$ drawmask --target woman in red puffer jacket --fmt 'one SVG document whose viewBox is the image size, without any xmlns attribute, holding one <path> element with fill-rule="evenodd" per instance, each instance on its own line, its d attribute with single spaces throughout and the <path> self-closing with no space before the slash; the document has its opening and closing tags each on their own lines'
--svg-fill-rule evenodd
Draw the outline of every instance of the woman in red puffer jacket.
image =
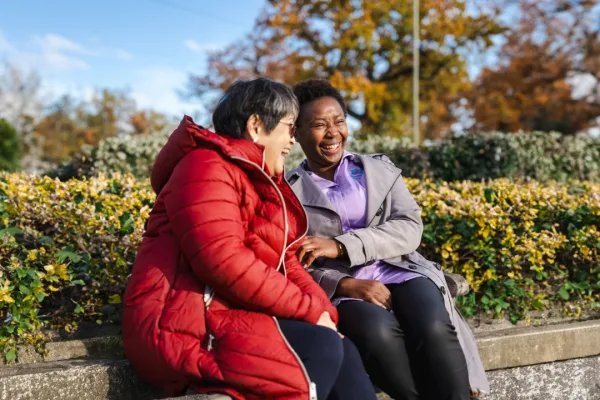
<svg viewBox="0 0 600 400">
<path fill-rule="evenodd" d="M 294 124 L 298 111 L 297 101 L 287 86 L 262 78 L 237 82 L 228 89 L 212 115 L 217 134 L 202 128 L 186 116 L 158 155 L 152 173 L 152 186 L 158 195 L 125 292 L 123 323 L 123 338 L 126 354 L 137 373 L 145 380 L 163 389 L 166 395 L 178 395 L 190 388 L 198 392 L 222 392 L 238 399 L 316 399 L 376 399 L 355 347 L 336 333 L 337 313 L 328 298 L 299 262 L 295 253 L 307 230 L 307 218 L 301 205 L 283 178 L 283 161 L 294 143 Z"/>
</svg>

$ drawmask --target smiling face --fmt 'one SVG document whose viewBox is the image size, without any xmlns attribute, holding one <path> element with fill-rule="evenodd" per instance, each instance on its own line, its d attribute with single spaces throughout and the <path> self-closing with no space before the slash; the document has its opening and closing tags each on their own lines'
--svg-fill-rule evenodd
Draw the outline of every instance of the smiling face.
<svg viewBox="0 0 600 400">
<path fill-rule="evenodd" d="M 265 163 L 271 175 L 281 175 L 284 171 L 284 166 L 285 158 L 289 153 L 295 142 L 294 132 L 295 128 L 294 121 L 295 115 L 288 115 L 279 121 L 279 122 L 271 132 L 266 132 L 262 123 L 258 122 L 257 129 L 255 129 L 256 134 L 252 138 L 259 144 L 265 147 Z"/>
<path fill-rule="evenodd" d="M 307 158 L 308 166 L 312 171 L 329 179 L 333 177 L 333 173 L 341 160 L 348 135 L 345 113 L 336 99 L 332 97 L 327 96 L 318 98 L 303 105 L 297 122 L 298 128 L 296 139 L 300 144 Z"/>
</svg>

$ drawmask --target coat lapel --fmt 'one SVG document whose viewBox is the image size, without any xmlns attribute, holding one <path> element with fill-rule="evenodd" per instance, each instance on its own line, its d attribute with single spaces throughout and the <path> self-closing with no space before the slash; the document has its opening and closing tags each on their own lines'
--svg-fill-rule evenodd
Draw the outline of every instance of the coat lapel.
<svg viewBox="0 0 600 400">
<path fill-rule="evenodd" d="M 288 174 L 287 175 L 288 182 L 297 196 L 305 207 L 315 207 L 327 209 L 335 213 L 337 213 L 335 209 L 326 196 L 312 179 L 308 176 L 306 171 L 300 166 L 295 169 Z"/>
<path fill-rule="evenodd" d="M 374 220 L 377 212 L 384 202 L 386 197 L 401 174 L 401 171 L 385 161 L 377 160 L 369 156 L 361 155 L 358 156 L 364 167 L 367 187 L 367 226 L 370 226 Z"/>
</svg>

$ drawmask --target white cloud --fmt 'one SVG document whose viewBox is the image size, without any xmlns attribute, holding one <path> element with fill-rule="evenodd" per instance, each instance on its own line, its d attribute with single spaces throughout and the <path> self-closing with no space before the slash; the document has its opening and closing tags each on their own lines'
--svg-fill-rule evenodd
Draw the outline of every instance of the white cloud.
<svg viewBox="0 0 600 400">
<path fill-rule="evenodd" d="M 50 33 L 40 37 L 38 36 L 34 37 L 34 42 L 39 46 L 41 53 L 39 57 L 44 66 L 57 70 L 70 70 L 87 69 L 91 66 L 81 57 L 94 54 L 87 50 L 81 45 L 63 36 L 56 34 Z"/>
<path fill-rule="evenodd" d="M 177 92 L 184 87 L 188 77 L 186 72 L 176 68 L 162 66 L 148 68 L 140 71 L 136 75 L 138 80 L 132 84 L 131 90 L 131 94 L 140 108 L 151 108 L 158 111 L 178 116 L 185 114 L 192 114 L 201 107 L 199 104 L 194 104 L 181 99 Z"/>
<path fill-rule="evenodd" d="M 183 43 L 184 46 L 188 49 L 196 53 L 212 51 L 217 50 L 222 47 L 222 45 L 217 43 L 208 43 L 202 44 L 192 39 L 186 39 Z"/>
<path fill-rule="evenodd" d="M 573 87 L 572 94 L 573 99 L 578 100 L 592 95 L 597 87 L 598 82 L 594 76 L 590 74 L 586 73 L 577 73 L 579 74 L 574 74 L 567 80 L 569 84 Z"/>
<path fill-rule="evenodd" d="M 39 43 L 41 47 L 43 52 L 55 52 L 68 51 L 80 54 L 92 54 L 83 47 L 83 46 L 61 35 L 50 33 L 40 37 L 36 37 L 35 40 Z"/>
<path fill-rule="evenodd" d="M 121 49 L 110 49 L 108 52 L 109 55 L 117 59 L 124 60 L 131 60 L 133 59 L 133 55 L 125 50 Z"/>
<path fill-rule="evenodd" d="M 13 46 L 3 34 L 0 30 L 0 52 L 10 52 L 14 51 L 14 47 Z"/>
<path fill-rule="evenodd" d="M 187 48 L 195 52 L 199 52 L 202 50 L 202 46 L 197 42 L 191 39 L 186 39 L 183 44 Z"/>
</svg>

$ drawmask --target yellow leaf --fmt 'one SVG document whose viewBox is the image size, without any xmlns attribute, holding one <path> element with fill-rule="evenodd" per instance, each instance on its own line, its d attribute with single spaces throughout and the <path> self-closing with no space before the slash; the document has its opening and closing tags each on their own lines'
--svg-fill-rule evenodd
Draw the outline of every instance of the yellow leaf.
<svg viewBox="0 0 600 400">
<path fill-rule="evenodd" d="M 108 300 L 109 304 L 121 304 L 121 296 L 118 294 L 112 294 L 114 295 L 109 296 Z"/>
</svg>

